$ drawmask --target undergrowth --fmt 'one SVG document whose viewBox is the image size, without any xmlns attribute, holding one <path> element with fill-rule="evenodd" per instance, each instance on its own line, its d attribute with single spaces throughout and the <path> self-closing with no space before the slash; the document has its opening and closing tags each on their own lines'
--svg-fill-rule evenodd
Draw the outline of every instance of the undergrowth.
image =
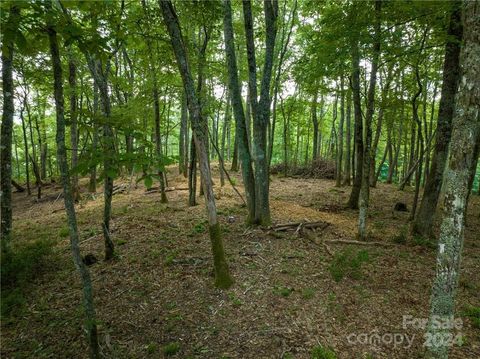
<svg viewBox="0 0 480 359">
<path fill-rule="evenodd" d="M 7 319 L 21 314 L 25 304 L 25 294 L 30 283 L 36 278 L 43 274 L 55 261 L 50 258 L 53 253 L 53 249 L 54 241 L 42 239 L 12 249 L 7 253 L 1 253 L 1 283 L 2 287 L 1 296 L 1 313 L 2 319 Z"/>
<path fill-rule="evenodd" d="M 362 276 L 362 272 L 361 270 L 362 264 L 369 261 L 369 253 L 365 250 L 361 250 L 354 253 L 351 249 L 348 249 L 335 253 L 334 257 L 332 261 L 329 266 L 329 271 L 333 279 L 337 282 L 339 282 L 346 276 L 352 279 L 360 279 Z"/>
</svg>

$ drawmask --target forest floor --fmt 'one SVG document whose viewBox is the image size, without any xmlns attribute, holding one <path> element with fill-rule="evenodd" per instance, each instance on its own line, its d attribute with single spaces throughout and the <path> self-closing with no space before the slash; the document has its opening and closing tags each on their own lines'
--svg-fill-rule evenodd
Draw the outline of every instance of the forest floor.
<svg viewBox="0 0 480 359">
<path fill-rule="evenodd" d="M 387 245 L 352 245 L 327 240 L 355 240 L 357 212 L 343 208 L 350 191 L 349 187 L 336 188 L 331 180 L 271 177 L 271 207 L 273 222 L 326 221 L 330 226 L 303 237 L 300 233 L 247 228 L 244 223 L 246 211 L 237 195 L 228 183 L 221 189 L 216 167 L 215 189 L 227 256 L 236 284 L 224 292 L 213 287 L 212 261 L 203 200 L 195 207 L 187 207 L 187 181 L 171 167 L 168 185 L 177 189 L 167 193 L 169 204 L 161 204 L 159 193 L 146 194 L 142 183 L 128 192 L 115 194 L 113 201 L 112 233 L 118 255 L 112 262 L 104 262 L 101 226 L 103 203 L 100 187 L 94 200 L 84 191 L 82 201 L 76 206 L 83 254 L 92 253 L 100 260 L 90 267 L 93 282 L 102 351 L 107 358 L 157 358 L 165 356 L 180 358 L 309 358 L 313 349 L 331 348 L 338 358 L 423 358 L 424 330 L 409 326 L 403 329 L 403 317 L 428 318 L 430 288 L 434 274 L 436 250 L 433 242 L 407 236 L 409 212 L 393 212 L 394 203 L 402 201 L 411 209 L 413 194 L 411 190 L 399 191 L 392 185 L 379 184 L 371 193 L 372 198 L 368 222 L 371 240 Z M 48 263 L 26 287 L 24 310 L 14 318 L 2 321 L 1 358 L 86 358 L 88 353 L 82 326 L 81 286 L 71 258 L 60 186 L 52 186 L 44 191 L 49 200 L 37 202 L 21 193 L 14 193 L 14 239 L 16 246 L 42 239 L 54 240 L 55 246 Z M 452 349 L 451 358 L 480 358 L 480 331 L 464 311 L 480 305 L 480 236 L 480 196 L 472 196 L 469 207 L 460 285 L 457 297 L 457 316 L 463 320 L 463 327 L 458 331 L 465 343 Z M 404 342 L 389 343 L 389 333 L 396 333 Z M 240 190 L 241 175 L 232 173 Z M 382 339 L 364 344 L 376 334 Z M 409 348 L 405 334 L 413 342 Z"/>
</svg>

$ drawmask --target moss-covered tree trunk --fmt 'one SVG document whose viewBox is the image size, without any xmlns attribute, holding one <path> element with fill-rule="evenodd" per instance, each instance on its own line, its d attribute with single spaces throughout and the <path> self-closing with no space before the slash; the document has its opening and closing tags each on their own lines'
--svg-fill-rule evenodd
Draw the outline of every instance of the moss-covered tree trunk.
<svg viewBox="0 0 480 359">
<path fill-rule="evenodd" d="M 443 68 L 443 79 L 435 139 L 435 146 L 431 163 L 431 167 L 426 182 L 424 192 L 417 215 L 412 226 L 412 230 L 416 233 L 425 236 L 431 236 L 433 222 L 442 184 L 444 171 L 447 158 L 451 134 L 451 125 L 454 109 L 454 101 L 459 79 L 459 62 L 460 44 L 462 37 L 461 10 L 461 5 L 460 1 L 455 1 L 451 3 L 451 11 L 447 42 L 445 49 L 445 58 Z"/>
<path fill-rule="evenodd" d="M 85 313 L 85 326 L 89 342 L 90 354 L 90 358 L 100 358 L 95 312 L 93 300 L 92 285 L 89 272 L 81 257 L 79 245 L 79 239 L 74 204 L 74 200 L 71 185 L 71 181 L 68 168 L 65 139 L 64 98 L 63 92 L 62 69 L 59 51 L 57 35 L 53 21 L 55 17 L 52 12 L 50 3 L 49 8 L 47 26 L 53 70 L 54 84 L 54 93 L 56 112 L 56 123 L 57 129 L 56 133 L 57 157 L 63 188 L 64 200 L 70 236 L 70 244 L 75 266 L 80 275 L 82 281 L 83 295 L 83 301 Z"/>
<path fill-rule="evenodd" d="M 1 249 L 5 252 L 8 248 L 8 244 L 10 237 L 12 225 L 12 207 L 11 202 L 12 192 L 11 188 L 12 168 L 12 139 L 14 108 L 14 87 L 12 73 L 14 49 L 14 35 L 20 20 L 20 8 L 14 3 L 12 3 L 8 19 L 4 29 L 3 28 L 4 35 L 2 43 L 2 56 L 1 54 L 2 66 L 3 96 L 3 108 L 1 128 L 1 151 L 0 162 L 1 192 L 0 196 L 1 202 Z"/>
<path fill-rule="evenodd" d="M 246 39 L 248 70 L 249 77 L 248 86 L 253 118 L 253 154 L 255 169 L 255 223 L 262 225 L 269 225 L 271 221 L 269 199 L 269 175 L 267 153 L 267 127 L 270 120 L 270 86 L 272 75 L 276 33 L 276 23 L 278 11 L 278 2 L 264 1 L 265 27 L 265 54 L 260 91 L 260 98 L 257 102 L 257 73 L 255 53 L 253 22 L 251 3 L 249 0 L 243 1 L 244 24 Z"/>
<path fill-rule="evenodd" d="M 220 288 L 229 288 L 233 283 L 225 255 L 219 222 L 218 221 L 210 167 L 207 148 L 208 133 L 205 127 L 202 112 L 201 103 L 195 89 L 194 82 L 192 77 L 179 22 L 172 4 L 170 0 L 159 0 L 160 7 L 162 11 L 163 17 L 167 28 L 183 83 L 192 124 L 193 135 L 195 143 L 196 151 L 198 157 L 202 183 L 207 210 L 210 238 L 214 262 L 215 276 L 215 285 Z"/>
<path fill-rule="evenodd" d="M 432 338 L 427 357 L 438 359 L 444 359 L 448 358 L 450 330 L 432 324 L 434 319 L 449 319 L 455 314 L 455 298 L 458 284 L 464 238 L 465 217 L 469 192 L 469 184 L 476 159 L 475 147 L 478 145 L 480 128 L 480 64 L 478 60 L 480 56 L 480 0 L 463 2 L 463 27 L 464 31 L 463 44 L 460 55 L 460 78 L 458 91 L 455 97 L 455 107 L 452 125 L 452 131 L 450 151 L 448 157 L 444 183 L 445 194 L 442 220 L 437 255 L 436 273 L 432 289 L 430 318 L 431 324 L 426 335 Z"/>
<path fill-rule="evenodd" d="M 246 125 L 245 116 L 240 89 L 234 43 L 234 34 L 233 30 L 231 5 L 230 0 L 224 0 L 224 28 L 225 46 L 228 74 L 229 88 L 236 125 L 236 137 L 238 141 L 238 149 L 242 165 L 242 175 L 245 191 L 248 212 L 247 223 L 252 223 L 255 219 L 255 179 L 252 164 L 252 160 L 248 142 L 248 135 Z"/>
</svg>

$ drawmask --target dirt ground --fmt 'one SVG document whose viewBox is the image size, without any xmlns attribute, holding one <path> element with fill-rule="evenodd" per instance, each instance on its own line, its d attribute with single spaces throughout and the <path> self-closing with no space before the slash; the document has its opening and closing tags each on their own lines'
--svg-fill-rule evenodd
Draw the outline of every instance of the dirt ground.
<svg viewBox="0 0 480 359">
<path fill-rule="evenodd" d="M 304 237 L 294 232 L 278 232 L 248 228 L 244 225 L 245 209 L 237 195 L 228 184 L 221 188 L 219 178 L 215 178 L 215 190 L 226 250 L 235 283 L 231 289 L 224 291 L 213 288 L 212 262 L 203 199 L 194 207 L 187 207 L 186 180 L 171 167 L 168 185 L 177 189 L 167 193 L 169 204 L 161 204 L 159 193 L 146 194 L 143 185 L 113 196 L 112 232 L 118 258 L 110 262 L 101 261 L 103 250 L 101 224 L 103 201 L 101 189 L 93 199 L 85 193 L 77 208 L 82 254 L 92 253 L 101 260 L 89 268 L 92 276 L 102 351 L 107 358 L 159 358 L 169 354 L 175 358 L 310 358 L 312 349 L 320 345 L 333 349 L 338 358 L 423 358 L 423 329 L 403 328 L 403 316 L 428 317 L 429 297 L 435 266 L 435 247 L 409 237 L 406 244 L 399 244 L 398 238 L 408 231 L 408 212 L 393 212 L 394 203 L 401 201 L 411 208 L 413 194 L 411 190 L 399 191 L 392 185 L 379 184 L 371 193 L 372 197 L 368 223 L 371 239 L 389 246 L 334 243 L 322 244 L 324 240 L 355 239 L 357 211 L 343 209 L 350 191 L 349 187 L 334 188 L 334 181 L 273 176 L 271 184 L 272 219 L 276 223 L 323 220 L 331 224 L 327 228 Z M 59 186 L 44 190 L 50 200 L 37 203 L 22 193 L 14 193 L 14 241 L 24 242 L 45 238 L 56 239 L 54 262 L 29 285 L 25 315 L 12 321 L 2 323 L 1 358 L 86 358 L 88 353 L 83 331 L 80 281 L 75 271 L 65 233 L 65 216 Z M 452 347 L 451 358 L 480 358 L 480 332 L 462 312 L 468 305 L 480 306 L 480 236 L 480 196 L 473 195 L 470 201 L 456 315 L 464 320 L 460 333 L 465 344 Z M 368 259 L 357 278 L 346 277 L 336 283 L 329 270 L 334 256 L 349 249 L 368 251 Z M 359 339 L 377 334 L 381 337 L 388 333 L 415 336 L 409 349 L 404 342 L 396 346 L 384 339 L 366 344 Z M 232 174 L 241 190 L 240 174 Z M 169 352 L 165 345 L 176 348 Z"/>
</svg>

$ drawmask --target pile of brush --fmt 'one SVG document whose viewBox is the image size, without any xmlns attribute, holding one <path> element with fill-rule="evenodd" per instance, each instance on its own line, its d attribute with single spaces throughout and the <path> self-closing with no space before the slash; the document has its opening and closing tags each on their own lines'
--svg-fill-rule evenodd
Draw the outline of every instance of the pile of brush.
<svg viewBox="0 0 480 359">
<path fill-rule="evenodd" d="M 288 165 L 286 173 L 288 177 L 289 176 L 304 178 L 332 179 L 336 178 L 335 177 L 336 166 L 334 160 L 319 158 L 309 163 L 301 165 L 293 166 L 295 165 Z M 270 167 L 270 174 L 285 174 L 285 163 L 280 163 Z"/>
</svg>

